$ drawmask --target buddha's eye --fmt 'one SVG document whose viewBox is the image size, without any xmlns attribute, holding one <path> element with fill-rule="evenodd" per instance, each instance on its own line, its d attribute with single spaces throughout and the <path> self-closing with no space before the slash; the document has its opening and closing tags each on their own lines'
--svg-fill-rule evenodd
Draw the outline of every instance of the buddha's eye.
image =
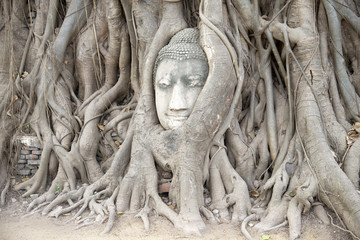
<svg viewBox="0 0 360 240">
<path fill-rule="evenodd" d="M 157 83 L 158 87 L 162 88 L 166 88 L 170 87 L 171 83 L 171 81 L 167 78 L 161 78 Z"/>
<path fill-rule="evenodd" d="M 201 77 L 203 76 L 197 75 L 193 75 L 188 77 L 188 86 L 191 87 L 203 87 L 205 83 L 205 80 Z"/>
</svg>

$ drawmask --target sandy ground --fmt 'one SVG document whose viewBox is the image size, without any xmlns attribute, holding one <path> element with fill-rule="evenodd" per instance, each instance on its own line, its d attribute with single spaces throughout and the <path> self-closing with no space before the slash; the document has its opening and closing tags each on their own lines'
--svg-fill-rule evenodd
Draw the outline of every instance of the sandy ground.
<svg viewBox="0 0 360 240">
<path fill-rule="evenodd" d="M 237 239 L 241 240 L 245 239 L 240 230 L 240 225 L 228 224 L 207 224 L 207 229 L 202 233 L 202 237 L 187 236 L 175 229 L 173 225 L 165 218 L 158 216 L 151 216 L 151 228 L 149 234 L 145 231 L 142 221 L 130 214 L 125 214 L 118 217 L 112 231 L 108 234 L 101 236 L 98 235 L 104 228 L 106 224 L 98 225 L 94 225 L 75 230 L 75 223 L 65 223 L 71 216 L 64 216 L 57 219 L 42 216 L 38 213 L 29 217 L 22 218 L 25 212 L 27 206 L 31 200 L 30 198 L 22 198 L 19 193 L 11 192 L 6 206 L 1 207 L 0 216 L 0 240 L 40 240 L 45 239 L 60 240 L 64 239 L 69 240 L 85 239 L 90 240 L 101 239 L 99 240 L 140 239 L 158 240 L 179 239 L 228 239 L 226 240 Z M 325 226 L 311 213 L 303 216 L 302 235 L 300 239 L 315 239 L 320 240 L 339 239 L 343 240 L 352 239 L 348 234 L 332 226 Z M 288 227 L 284 227 L 278 230 L 266 233 L 270 240 L 288 240 Z M 262 239 L 262 234 L 251 233 L 254 239 Z"/>
</svg>

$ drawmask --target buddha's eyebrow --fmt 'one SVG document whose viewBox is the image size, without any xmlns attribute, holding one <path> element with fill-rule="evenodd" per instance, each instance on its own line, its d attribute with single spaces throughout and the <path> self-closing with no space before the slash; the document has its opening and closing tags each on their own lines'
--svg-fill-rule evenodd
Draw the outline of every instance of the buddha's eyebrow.
<svg viewBox="0 0 360 240">
<path fill-rule="evenodd" d="M 191 75 L 187 78 L 190 80 L 200 80 L 201 78 L 201 76 L 196 74 L 197 75 Z"/>
</svg>

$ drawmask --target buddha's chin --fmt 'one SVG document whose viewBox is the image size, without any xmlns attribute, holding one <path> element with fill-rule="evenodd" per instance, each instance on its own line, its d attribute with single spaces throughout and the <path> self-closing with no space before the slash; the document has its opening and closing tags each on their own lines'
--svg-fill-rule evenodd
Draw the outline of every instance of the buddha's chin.
<svg viewBox="0 0 360 240">
<path fill-rule="evenodd" d="M 178 117 L 174 118 L 169 118 L 167 121 L 168 129 L 175 129 L 179 127 L 184 124 L 184 123 L 187 119 L 189 117 Z"/>
</svg>

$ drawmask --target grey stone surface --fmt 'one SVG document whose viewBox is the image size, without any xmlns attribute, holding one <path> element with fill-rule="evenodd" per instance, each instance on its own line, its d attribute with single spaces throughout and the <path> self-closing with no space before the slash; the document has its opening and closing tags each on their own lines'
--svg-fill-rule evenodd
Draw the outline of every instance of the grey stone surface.
<svg viewBox="0 0 360 240">
<path fill-rule="evenodd" d="M 35 136 L 20 136 L 18 139 L 22 144 L 29 147 L 33 147 L 40 148 L 41 146 L 41 145 L 37 137 Z"/>
<path fill-rule="evenodd" d="M 18 164 L 17 167 L 18 170 L 20 170 L 24 168 L 25 168 L 25 164 Z"/>
<path fill-rule="evenodd" d="M 38 165 L 26 165 L 26 167 L 32 170 L 34 169 L 38 169 Z"/>
<path fill-rule="evenodd" d="M 21 159 L 19 159 L 18 162 L 18 164 L 26 164 L 27 162 L 27 160 Z"/>
<path fill-rule="evenodd" d="M 18 173 L 23 176 L 25 176 L 30 175 L 31 171 L 29 168 L 26 168 L 19 170 Z"/>
<path fill-rule="evenodd" d="M 40 194 L 32 194 L 31 193 L 30 198 L 35 199 L 40 196 L 38 195 Z"/>
<path fill-rule="evenodd" d="M 40 150 L 39 148 L 35 147 L 31 147 L 23 146 L 22 149 L 31 151 L 35 151 Z"/>
<path fill-rule="evenodd" d="M 39 156 L 38 155 L 28 154 L 30 155 L 26 155 L 26 159 L 31 160 L 38 160 L 39 158 Z M 29 164 L 29 161 L 28 162 Z"/>
<path fill-rule="evenodd" d="M 40 150 L 33 150 L 31 153 L 35 155 L 41 155 L 42 151 Z"/>
<path fill-rule="evenodd" d="M 32 153 L 28 150 L 24 150 L 23 148 L 20 152 L 20 154 L 25 155 Z"/>
<path fill-rule="evenodd" d="M 28 160 L 28 164 L 31 165 L 40 165 L 40 160 Z"/>
</svg>

